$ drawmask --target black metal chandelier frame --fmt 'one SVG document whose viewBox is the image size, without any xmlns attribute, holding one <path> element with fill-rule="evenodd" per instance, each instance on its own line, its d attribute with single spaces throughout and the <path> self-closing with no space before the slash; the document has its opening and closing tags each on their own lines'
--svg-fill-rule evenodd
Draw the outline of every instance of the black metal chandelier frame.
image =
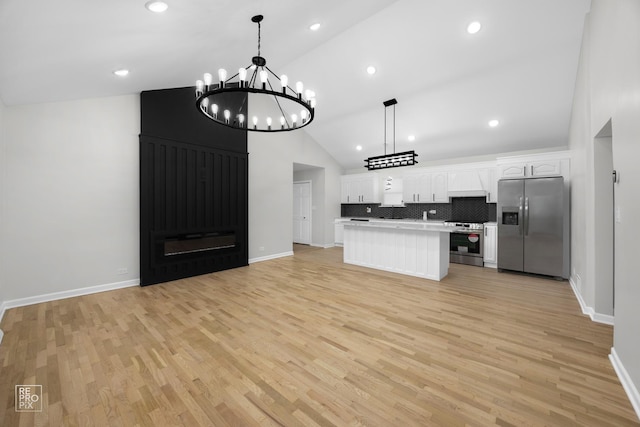
<svg viewBox="0 0 640 427">
<path fill-rule="evenodd" d="M 396 121 L 395 116 L 395 106 L 398 101 L 394 98 L 383 102 L 384 108 L 384 154 L 379 156 L 375 156 L 365 159 L 365 167 L 369 170 L 373 170 L 416 165 L 418 162 L 416 158 L 418 155 L 414 150 L 397 153 L 395 151 L 396 146 L 395 133 L 395 125 Z M 387 154 L 387 108 L 393 105 L 393 154 Z"/>
<path fill-rule="evenodd" d="M 262 15 L 255 15 L 251 20 L 258 25 L 258 55 L 252 58 L 252 64 L 244 68 L 246 75 L 243 79 L 239 72 L 227 79 L 221 75 L 218 83 L 213 84 L 211 74 L 205 74 L 204 80 L 197 80 L 196 85 L 196 106 L 200 112 L 208 118 L 220 124 L 237 129 L 259 132 L 276 132 L 297 130 L 308 125 L 313 121 L 315 114 L 315 95 L 311 96 L 313 92 L 309 91 L 305 98 L 302 88 L 302 84 L 298 81 L 296 90 L 288 86 L 288 79 L 285 80 L 285 76 L 280 77 L 266 65 L 266 59 L 260 55 L 261 29 Z M 280 113 L 279 123 L 274 123 L 270 116 L 258 126 L 256 122 L 250 124 L 247 118 L 241 112 L 232 116 L 231 110 L 224 108 L 220 109 L 220 105 L 214 102 L 220 95 L 234 93 L 250 93 L 268 96 L 272 96 Z M 282 105 L 282 100 L 286 100 L 301 108 L 299 117 L 295 114 L 290 115 L 286 113 Z M 282 90 L 275 90 L 271 83 L 270 75 L 281 82 Z M 240 111 L 245 108 L 248 96 L 243 99 Z M 237 77 L 239 81 L 234 81 Z"/>
</svg>

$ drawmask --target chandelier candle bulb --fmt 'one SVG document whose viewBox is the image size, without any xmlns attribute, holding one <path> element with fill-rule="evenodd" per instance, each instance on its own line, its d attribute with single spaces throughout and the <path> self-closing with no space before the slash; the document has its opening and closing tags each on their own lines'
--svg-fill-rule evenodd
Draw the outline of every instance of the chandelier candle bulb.
<svg viewBox="0 0 640 427">
<path fill-rule="evenodd" d="M 268 125 L 268 130 L 271 130 L 272 120 L 272 118 L 271 117 L 267 117 L 266 119 L 267 127 Z"/>
<path fill-rule="evenodd" d="M 253 121 L 254 129 L 257 129 L 258 118 L 257 116 L 253 116 Z"/>
<path fill-rule="evenodd" d="M 296 91 L 298 94 L 299 99 L 302 99 L 303 89 L 303 83 L 299 81 L 296 84 Z"/>
<path fill-rule="evenodd" d="M 196 96 L 199 97 L 204 91 L 204 82 L 201 80 L 197 80 L 196 83 Z"/>
<path fill-rule="evenodd" d="M 285 74 L 280 77 L 280 81 L 282 86 L 282 92 L 285 93 L 286 93 L 286 89 L 288 84 L 288 78 Z"/>
<path fill-rule="evenodd" d="M 263 90 L 267 89 L 266 88 L 266 84 L 268 80 L 268 75 L 267 71 L 264 70 L 260 72 L 260 78 L 262 85 Z"/>
<path fill-rule="evenodd" d="M 306 123 L 307 116 L 307 112 L 304 110 L 302 110 L 300 114 L 301 120 L 303 125 L 304 124 Z"/>
<path fill-rule="evenodd" d="M 217 118 L 218 109 L 218 105 L 216 104 L 212 104 L 211 108 L 214 118 Z"/>
<path fill-rule="evenodd" d="M 218 72 L 218 74 L 220 82 L 220 88 L 224 87 L 224 84 L 227 77 L 227 71 L 224 69 L 219 69 Z"/>
<path fill-rule="evenodd" d="M 243 127 L 244 121 L 244 116 L 243 114 L 239 114 L 238 117 L 239 126 L 242 127 Z"/>
<path fill-rule="evenodd" d="M 225 121 L 228 125 L 230 118 L 230 111 L 228 110 L 224 110 L 224 115 Z"/>
<path fill-rule="evenodd" d="M 240 87 L 244 87 L 246 82 L 247 70 L 244 68 L 240 68 L 238 72 L 238 74 L 240 82 Z"/>
<path fill-rule="evenodd" d="M 213 81 L 213 76 L 209 73 L 205 73 L 203 77 L 204 79 L 204 84 L 206 87 L 208 91 Z"/>
</svg>

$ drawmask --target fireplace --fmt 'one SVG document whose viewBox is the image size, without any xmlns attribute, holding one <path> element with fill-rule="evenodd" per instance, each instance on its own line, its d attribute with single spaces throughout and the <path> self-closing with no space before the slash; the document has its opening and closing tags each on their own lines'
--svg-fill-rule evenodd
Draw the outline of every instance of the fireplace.
<svg viewBox="0 0 640 427">
<path fill-rule="evenodd" d="M 163 238 L 162 237 L 157 240 L 161 255 L 165 257 L 173 257 L 210 251 L 217 251 L 236 247 L 236 234 L 232 231 L 226 232 L 212 232 L 192 233 L 176 236 L 174 235 Z"/>
</svg>

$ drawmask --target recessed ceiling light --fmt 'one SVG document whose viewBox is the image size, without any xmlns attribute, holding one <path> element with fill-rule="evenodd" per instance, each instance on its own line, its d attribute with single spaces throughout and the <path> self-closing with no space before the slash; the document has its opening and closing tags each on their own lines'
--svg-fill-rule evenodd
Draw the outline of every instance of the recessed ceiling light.
<svg viewBox="0 0 640 427">
<path fill-rule="evenodd" d="M 488 125 L 491 127 L 497 127 L 499 125 L 499 121 L 495 119 L 488 121 Z"/>
<path fill-rule="evenodd" d="M 415 141 L 416 138 L 415 135 L 409 135 L 408 138 L 409 141 L 411 142 Z"/>
<path fill-rule="evenodd" d="M 168 8 L 168 4 L 162 1 L 152 0 L 151 0 L 146 3 L 145 2 L 145 7 L 150 11 L 157 13 L 161 13 L 167 10 Z"/>
<path fill-rule="evenodd" d="M 311 25 L 310 24 L 309 29 L 313 31 L 317 31 L 320 28 L 321 24 L 319 23 L 315 23 Z"/>
<path fill-rule="evenodd" d="M 479 32 L 481 28 L 482 27 L 480 23 L 476 21 L 474 21 L 469 24 L 467 28 L 467 32 L 470 34 L 475 34 Z"/>
<path fill-rule="evenodd" d="M 356 148 L 357 151 L 360 151 L 364 148 L 360 145 L 357 145 Z"/>
<path fill-rule="evenodd" d="M 371 75 L 375 74 L 377 70 L 376 69 L 374 66 L 368 66 L 366 70 L 369 75 Z"/>
<path fill-rule="evenodd" d="M 113 71 L 113 74 L 117 75 L 115 76 L 123 77 L 128 75 L 129 74 L 129 70 L 125 69 L 120 69 Z"/>
</svg>

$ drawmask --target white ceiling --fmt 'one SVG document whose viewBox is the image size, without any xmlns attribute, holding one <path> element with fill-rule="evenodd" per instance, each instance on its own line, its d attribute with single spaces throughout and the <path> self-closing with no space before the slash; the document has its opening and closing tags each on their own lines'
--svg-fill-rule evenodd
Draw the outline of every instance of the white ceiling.
<svg viewBox="0 0 640 427">
<path fill-rule="evenodd" d="M 275 73 L 287 73 L 293 81 L 301 80 L 317 93 L 316 120 L 304 129 L 347 169 L 363 168 L 366 157 L 384 154 L 384 101 L 396 97 L 396 151 L 416 150 L 421 162 L 435 160 L 565 146 L 585 14 L 589 11 L 590 0 L 168 0 L 169 9 L 161 15 L 146 11 L 143 0 L 112 0 L 106 3 L 81 0 L 0 0 L 0 97 L 6 106 L 136 93 L 144 90 L 191 86 L 203 73 L 223 67 L 232 70 L 248 65 L 256 52 L 257 29 L 249 18 L 262 13 L 262 53 Z M 484 25 L 477 35 L 468 35 L 465 26 L 476 19 Z M 111 71 L 128 67 L 130 75 L 119 79 Z M 317 33 L 307 29 L 314 21 L 323 24 Z M 370 77 L 364 69 L 373 64 L 379 72 Z M 495 118 L 502 124 L 492 129 L 486 123 Z M 409 133 L 416 136 L 414 143 L 407 140 Z"/>
</svg>

